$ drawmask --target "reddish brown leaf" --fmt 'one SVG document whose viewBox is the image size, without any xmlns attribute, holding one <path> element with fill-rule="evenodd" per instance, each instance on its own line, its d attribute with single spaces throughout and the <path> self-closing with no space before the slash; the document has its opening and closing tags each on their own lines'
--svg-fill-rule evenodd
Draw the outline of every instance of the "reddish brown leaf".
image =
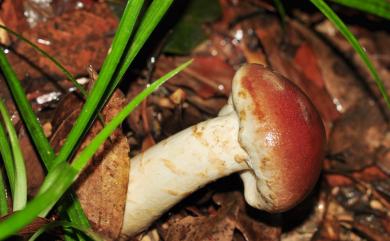
<svg viewBox="0 0 390 241">
<path fill-rule="evenodd" d="M 371 103 L 364 100 L 344 114 L 335 124 L 330 137 L 329 146 L 329 152 L 333 157 L 332 166 L 340 170 L 358 170 L 374 163 L 376 158 L 377 153 L 380 149 L 382 141 L 384 140 L 385 132 L 387 125 L 385 120 L 382 114 L 376 105 L 372 101 Z"/>
<path fill-rule="evenodd" d="M 318 65 L 317 57 L 316 57 L 314 52 L 310 46 L 306 43 L 303 43 L 298 49 L 296 52 L 295 57 L 295 63 L 299 65 L 303 71 L 304 75 L 309 79 L 313 81 L 314 84 L 321 88 L 325 85 L 324 81 L 322 77 L 321 71 Z"/>
<path fill-rule="evenodd" d="M 60 16 L 48 19 L 48 21 L 41 22 L 33 28 L 22 32 L 24 36 L 37 45 L 49 54 L 57 58 L 64 66 L 68 70 L 75 75 L 79 75 L 86 74 L 86 69 L 90 65 L 98 69 L 107 53 L 111 40 L 111 35 L 117 24 L 117 20 L 105 3 L 101 4 L 94 4 L 94 8 L 89 11 L 84 9 L 68 12 Z M 28 45 L 19 39 L 15 44 L 15 51 L 21 56 L 10 55 L 9 59 L 20 79 L 24 79 L 26 75 L 33 78 L 38 78 L 44 75 L 53 78 L 65 78 L 61 71 L 47 58 L 40 55 Z"/>
<path fill-rule="evenodd" d="M 29 28 L 28 24 L 24 16 L 23 0 L 4 0 L 1 4 L 0 17 L 5 23 L 8 28 L 10 28 L 15 31 L 20 32 L 21 32 Z M 15 39 L 14 37 L 11 38 Z"/>
<path fill-rule="evenodd" d="M 231 241 L 233 237 L 233 233 L 236 226 L 236 221 L 238 212 L 240 207 L 236 204 L 238 200 L 231 199 L 229 203 L 225 203 L 214 215 L 194 217 L 188 216 L 178 220 L 171 223 L 170 227 L 165 238 L 166 241 L 204 241 L 208 240 L 223 241 Z"/>
<path fill-rule="evenodd" d="M 128 176 L 130 165 L 129 156 L 129 147 L 126 138 L 120 129 L 117 129 L 104 144 L 94 156 L 89 165 L 83 172 L 76 183 L 76 192 L 80 200 L 82 206 L 95 231 L 100 232 L 107 240 L 112 240 L 118 238 L 122 223 L 127 190 Z M 61 103 L 57 110 L 56 119 L 52 122 L 55 129 L 51 142 L 57 151 L 63 143 L 64 139 L 72 126 L 80 110 L 81 102 L 75 95 L 71 94 Z M 105 122 L 110 121 L 119 111 L 124 106 L 125 100 L 122 94 L 117 91 L 110 100 L 103 110 L 102 114 Z M 85 147 L 102 128 L 101 123 L 97 121 L 93 125 L 81 147 Z"/>
<path fill-rule="evenodd" d="M 257 211 L 251 212 L 247 207 L 243 197 L 242 193 L 236 192 L 231 192 L 233 193 L 219 194 L 215 195 L 213 198 L 221 207 L 221 213 L 223 209 L 225 211 L 224 215 L 228 217 L 234 221 L 235 227 L 240 233 L 245 240 L 250 241 L 267 241 L 276 240 L 280 239 L 281 229 L 278 215 L 270 216 L 264 213 Z"/>
<path fill-rule="evenodd" d="M 370 98 L 366 92 L 365 94 L 364 88 L 355 73 L 345 62 L 342 58 L 335 53 L 331 47 L 327 45 L 317 36 L 312 31 L 296 21 L 292 21 L 291 24 L 295 31 L 296 31 L 307 41 L 317 58 L 318 65 L 320 68 L 322 77 L 325 83 L 326 89 L 330 95 L 333 102 L 341 113 L 345 112 L 356 104 L 360 100 Z"/>
</svg>

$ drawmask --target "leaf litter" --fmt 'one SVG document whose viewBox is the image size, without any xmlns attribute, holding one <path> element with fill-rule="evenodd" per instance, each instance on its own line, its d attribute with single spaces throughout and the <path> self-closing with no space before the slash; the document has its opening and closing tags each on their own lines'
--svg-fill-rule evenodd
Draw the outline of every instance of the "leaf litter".
<svg viewBox="0 0 390 241">
<path fill-rule="evenodd" d="M 281 27 L 278 16 L 272 6 L 265 1 L 242 1 L 220 0 L 221 17 L 212 23 L 200 23 L 208 38 L 186 55 L 179 56 L 162 54 L 157 57 L 153 70 L 137 68 L 125 80 L 126 84 L 122 89 L 124 96 L 117 91 L 103 113 L 106 121 L 149 82 L 175 67 L 185 59 L 193 58 L 195 63 L 163 86 L 128 117 L 121 130 L 117 130 L 95 156 L 76 186 L 80 200 L 95 230 L 111 240 L 117 237 L 121 223 L 121 214 L 127 182 L 126 171 L 129 167 L 129 151 L 133 155 L 161 140 L 195 123 L 215 116 L 226 101 L 231 87 L 230 82 L 235 70 L 245 62 L 255 62 L 270 66 L 299 85 L 312 100 L 321 114 L 325 123 L 329 142 L 323 174 L 316 188 L 306 201 L 287 213 L 272 215 L 257 211 L 247 206 L 243 200 L 241 183 L 234 175 L 210 185 L 190 196 L 153 225 L 149 232 L 133 239 L 174 241 L 183 240 L 247 240 L 388 240 L 390 229 L 389 213 L 390 205 L 390 137 L 388 125 L 389 112 L 384 106 L 370 76 L 351 48 L 320 15 L 298 9 L 292 13 L 296 19 L 287 19 L 285 32 Z M 14 28 L 33 41 L 40 39 L 50 42 L 48 46 L 40 46 L 57 58 L 76 76 L 87 76 L 87 67 L 91 65 L 98 69 L 108 49 L 117 21 L 105 3 L 85 1 L 87 7 L 76 10 L 69 5 L 61 5 L 62 11 L 52 5 L 52 16 L 30 28 L 23 18 L 15 18 L 24 7 L 21 1 L 3 1 L 0 16 L 6 25 Z M 11 38 L 10 50 L 20 54 L 9 56 L 32 101 L 43 94 L 58 91 L 60 85 L 65 92 L 72 86 L 55 67 L 20 41 Z M 54 100 L 44 105 L 35 103 L 34 108 L 47 128 L 54 147 L 59 147 L 76 117 L 82 102 L 75 94 L 60 95 L 61 101 Z M 389 56 L 386 45 L 390 33 L 384 29 L 375 30 L 357 24 L 351 28 L 367 49 L 388 89 L 390 85 L 388 76 Z M 30 195 L 34 195 L 44 174 L 21 124 L 15 119 L 20 129 L 19 135 L 26 147 L 25 153 L 27 165 L 34 174 L 29 176 Z M 101 127 L 100 123 L 96 122 L 82 145 L 86 145 Z M 12 102 L 1 81 L 0 92 L 13 112 Z M 375 24 L 377 20 L 369 19 Z"/>
</svg>

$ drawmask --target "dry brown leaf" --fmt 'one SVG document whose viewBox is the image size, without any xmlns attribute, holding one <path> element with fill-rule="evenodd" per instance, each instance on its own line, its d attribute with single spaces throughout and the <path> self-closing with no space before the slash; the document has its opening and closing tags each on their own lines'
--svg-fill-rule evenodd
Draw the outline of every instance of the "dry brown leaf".
<svg viewBox="0 0 390 241">
<path fill-rule="evenodd" d="M 356 105 L 359 100 L 363 99 L 370 98 L 364 89 L 359 79 L 354 70 L 349 67 L 341 57 L 336 54 L 333 49 L 322 40 L 311 30 L 295 21 L 291 22 L 293 28 L 305 39 L 312 48 L 317 58 L 318 64 L 320 68 L 322 77 L 325 83 L 326 89 L 329 93 L 338 110 L 343 113 Z"/>
<path fill-rule="evenodd" d="M 167 241 L 218 241 L 231 241 L 233 236 L 234 227 L 234 223 L 229 222 L 229 220 L 225 219 L 219 220 L 215 220 L 218 218 L 196 217 L 187 216 L 176 223 L 172 224 L 165 239 Z"/>
<path fill-rule="evenodd" d="M 106 4 L 102 3 L 96 3 L 90 11 L 84 9 L 67 12 L 62 15 L 48 19 L 47 21 L 38 23 L 34 28 L 21 32 L 21 34 L 40 47 L 50 55 L 56 58 L 69 71 L 76 76 L 86 74 L 87 67 L 91 65 L 96 68 L 100 67 L 106 55 L 112 39 L 111 38 L 118 21 Z M 13 54 L 9 55 L 9 59 L 15 70 L 19 79 L 23 79 L 27 76 L 34 79 L 49 75 L 51 79 L 65 78 L 64 74 L 47 58 L 39 54 L 28 45 L 20 40 L 16 40 L 14 49 L 18 54 Z"/>
<path fill-rule="evenodd" d="M 232 192 L 230 193 L 224 193 L 218 194 L 213 197 L 214 201 L 221 206 L 221 210 L 226 210 L 225 216 L 229 217 L 234 221 L 235 227 L 240 233 L 240 235 L 247 241 L 264 241 L 279 240 L 281 236 L 281 230 L 280 215 L 270 215 L 248 207 L 244 200 L 243 194 L 239 192 Z M 232 213 L 234 209 L 238 209 L 236 213 Z"/>
<path fill-rule="evenodd" d="M 248 210 L 241 192 L 229 192 L 227 193 L 219 193 L 214 195 L 213 199 L 220 207 L 217 211 L 210 207 L 207 214 L 201 214 L 201 212 L 193 207 L 191 209 L 196 216 L 191 216 L 180 214 L 173 215 L 162 227 L 168 229 L 162 231 L 162 237 L 164 241 L 214 241 L 234 241 L 238 240 L 255 241 L 279 240 L 281 233 L 280 224 L 276 223 L 273 219 L 266 221 L 259 217 L 270 216 L 257 211 L 253 212 Z"/>
<path fill-rule="evenodd" d="M 329 142 L 329 153 L 334 159 L 331 163 L 333 168 L 335 169 L 347 171 L 355 170 L 356 171 L 374 163 L 378 152 L 379 152 L 385 137 L 386 130 L 388 126 L 385 119 L 377 105 L 373 102 L 365 100 L 360 102 L 349 110 L 338 120 L 334 124 Z"/>
<path fill-rule="evenodd" d="M 284 225 L 290 227 L 285 229 L 282 235 L 281 241 L 309 241 L 314 239 L 315 234 L 321 226 L 327 209 L 329 195 L 323 187 L 320 191 L 320 194 L 316 195 L 312 195 L 296 208 L 286 214 L 283 215 Z"/>
<path fill-rule="evenodd" d="M 129 148 L 127 139 L 119 128 L 117 129 L 97 152 L 94 156 L 89 165 L 83 172 L 75 184 L 77 194 L 83 208 L 95 231 L 101 234 L 108 240 L 112 240 L 118 238 L 122 223 L 127 190 L 129 167 L 130 169 Z M 72 126 L 80 110 L 81 104 L 80 100 L 72 93 L 61 103 L 57 110 L 56 118 L 53 122 L 54 132 L 51 142 L 57 151 L 63 143 L 64 139 Z M 102 112 L 105 122 L 109 122 L 124 105 L 125 97 L 118 91 L 116 91 Z M 87 145 L 92 139 L 102 128 L 101 122 L 96 121 L 88 133 L 85 140 L 81 145 L 81 149 Z"/>
<path fill-rule="evenodd" d="M 239 209 L 238 200 L 231 199 L 230 202 L 226 202 L 214 215 L 193 217 L 191 216 L 187 216 L 181 219 L 173 221 L 170 226 L 166 236 L 163 240 L 170 241 L 231 241 L 233 238 L 234 231 L 236 227 L 236 220 Z"/>
<path fill-rule="evenodd" d="M 28 24 L 24 16 L 23 0 L 5 0 L 1 2 L 0 18 L 4 21 L 6 26 L 9 28 L 13 29 L 15 31 L 20 32 L 25 30 L 28 28 Z"/>
<path fill-rule="evenodd" d="M 390 62 L 390 49 L 387 47 L 390 40 L 390 35 L 385 26 L 377 28 L 372 28 L 360 26 L 355 23 L 350 23 L 348 26 L 349 30 L 353 33 L 368 55 L 379 75 L 384 83 L 385 87 L 389 92 L 390 88 L 390 70 L 389 66 Z M 346 40 L 326 18 L 323 21 L 317 24 L 316 29 L 324 35 L 335 47 L 341 51 L 348 60 L 356 66 L 356 69 L 363 78 L 364 81 L 373 93 L 378 97 L 378 101 L 383 103 L 383 100 L 373 79 L 366 66 L 363 62 L 360 57 L 350 44 Z M 388 116 L 390 113 L 388 110 L 387 112 Z"/>
</svg>

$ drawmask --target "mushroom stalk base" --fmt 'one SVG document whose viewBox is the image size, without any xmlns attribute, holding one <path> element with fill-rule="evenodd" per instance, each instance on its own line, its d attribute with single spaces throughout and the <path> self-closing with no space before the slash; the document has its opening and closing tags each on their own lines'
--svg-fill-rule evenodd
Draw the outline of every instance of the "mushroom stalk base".
<svg viewBox="0 0 390 241">
<path fill-rule="evenodd" d="M 152 147 L 146 151 L 138 155 L 131 160 L 126 204 L 122 232 L 122 239 L 134 235 L 148 227 L 152 222 L 185 197 L 208 183 L 232 173 L 249 169 L 246 163 L 248 156 L 238 143 L 239 120 L 235 112 L 206 121 L 186 129 Z"/>
</svg>

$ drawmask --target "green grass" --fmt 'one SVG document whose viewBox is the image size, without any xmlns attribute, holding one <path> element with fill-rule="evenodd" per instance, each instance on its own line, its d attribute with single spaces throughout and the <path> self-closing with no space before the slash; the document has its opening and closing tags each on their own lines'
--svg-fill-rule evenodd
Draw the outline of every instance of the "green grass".
<svg viewBox="0 0 390 241">
<path fill-rule="evenodd" d="M 390 1 L 386 0 L 330 0 L 332 1 L 339 4 L 344 5 L 348 7 L 357 9 L 386 19 L 390 20 Z"/>
<path fill-rule="evenodd" d="M 278 12 L 281 19 L 281 25 L 284 30 L 286 26 L 286 12 L 284 6 L 282 2 L 282 0 L 273 0 L 275 6 Z"/>
<path fill-rule="evenodd" d="M 49 211 L 76 179 L 87 164 L 89 159 L 90 159 L 100 146 L 134 109 L 137 106 L 149 95 L 167 80 L 175 75 L 190 64 L 192 61 L 188 61 L 159 79 L 153 83 L 141 92 L 106 125 L 94 138 L 91 142 L 75 159 L 71 164 L 64 162 L 60 163 L 49 172 L 38 194 L 33 200 L 28 203 L 24 209 L 13 214 L 4 221 L 0 223 L 0 230 L 4 230 L 0 234 L 0 240 L 8 237 L 16 232 L 32 221 L 36 217 L 39 215 L 44 216 Z"/>
<path fill-rule="evenodd" d="M 56 221 L 43 226 L 34 233 L 28 240 L 29 241 L 35 241 L 39 236 L 43 234 L 43 233 L 55 228 L 61 227 L 64 229 L 70 228 L 79 232 L 87 236 L 91 239 L 97 241 L 104 241 L 104 239 L 102 238 L 90 229 L 85 228 L 81 228 L 73 223 L 66 221 L 60 220 L 62 221 Z"/>
<path fill-rule="evenodd" d="M 13 198 L 13 211 L 17 211 L 23 209 L 26 204 L 27 200 L 27 176 L 25 167 L 25 163 L 21 149 L 16 131 L 12 123 L 11 118 L 3 101 L 0 100 L 0 113 L 6 128 L 10 142 L 12 153 L 14 172 L 14 186 L 13 191 L 14 189 L 12 200 Z"/>
<path fill-rule="evenodd" d="M 4 167 L 7 175 L 8 183 L 9 183 L 12 195 L 14 195 L 15 191 L 14 192 L 15 184 L 15 170 L 13 158 L 11 148 L 6 131 L 3 126 L 1 122 L 0 123 L 0 151 Z"/>
<path fill-rule="evenodd" d="M 113 92 L 126 71 L 173 1 L 159 0 L 154 0 L 147 10 L 145 15 L 140 20 L 139 15 L 144 4 L 144 0 L 133 0 L 128 3 L 122 17 L 113 42 L 111 50 L 104 62 L 98 78 L 93 88 L 87 98 L 81 113 L 61 150 L 58 156 L 55 155 L 44 134 L 41 126 L 27 99 L 23 89 L 12 68 L 9 64 L 3 52 L 0 53 L 0 66 L 5 76 L 18 108 L 42 160 L 48 171 L 48 174 L 37 196 L 18 212 L 11 215 L 5 220 L 0 223 L 0 230 L 7 230 L 0 233 L 1 240 L 15 233 L 33 220 L 36 216 L 45 216 L 65 193 L 88 162 L 97 149 L 133 109 L 156 88 L 168 79 L 187 66 L 190 62 L 183 64 L 154 83 L 142 92 L 132 101 L 110 122 L 103 129 L 72 163 L 72 165 L 67 164 L 68 159 L 73 154 L 86 131 L 96 117 L 97 110 L 103 107 Z M 78 212 L 78 208 L 71 208 L 67 213 L 74 226 L 87 230 L 89 226 L 80 225 L 86 217 Z M 75 194 L 71 193 L 60 200 L 70 200 L 70 207 L 74 207 Z M 46 56 L 47 54 L 29 42 L 37 51 Z M 20 173 L 14 165 L 6 169 L 16 169 L 11 173 Z M 65 70 L 64 72 L 70 79 L 74 78 Z M 1 140 L 0 145 L 7 146 L 7 142 Z M 62 65 L 57 61 L 57 66 L 61 69 Z M 139 28 L 134 28 L 139 20 Z M 133 40 L 130 44 L 129 40 L 134 34 Z M 74 222 L 78 217 L 82 217 L 78 222 Z M 11 177 L 16 183 L 17 177 Z M 55 58 L 49 58 L 55 62 Z M 73 239 L 69 235 L 68 240 Z M 81 235 L 75 237 L 81 239 Z"/>
<path fill-rule="evenodd" d="M 0 170 L 0 217 L 1 217 L 7 214 L 9 210 L 8 207 L 8 203 L 7 192 L 5 182 L 3 176 L 3 174 Z"/>
<path fill-rule="evenodd" d="M 8 61 L 3 51 L 0 51 L 0 67 L 2 70 L 11 93 L 14 99 L 20 115 L 25 125 L 43 163 L 45 167 L 49 172 L 52 169 L 55 156 L 54 152 L 47 139 L 43 131 L 42 127 L 29 102 L 23 88 L 14 71 Z M 77 199 L 73 198 L 76 196 L 70 193 L 64 199 L 69 201 L 66 205 L 71 207 L 67 210 L 69 219 L 83 227 L 89 227 L 89 223 L 85 215 L 82 210 L 81 206 Z M 11 191 L 14 189 L 11 185 Z"/>
<path fill-rule="evenodd" d="M 94 118 L 99 103 L 106 91 L 109 87 L 113 76 L 121 60 L 136 23 L 138 15 L 143 5 L 143 0 L 135 0 L 129 2 L 125 10 L 113 41 L 111 50 L 104 62 L 102 68 L 86 102 L 83 107 L 81 112 L 74 124 L 72 129 L 67 137 L 65 142 L 54 161 L 54 164 L 58 164 L 67 160 L 75 150 L 80 141 Z"/>
<path fill-rule="evenodd" d="M 390 98 L 385 87 L 383 82 L 374 66 L 371 61 L 366 52 L 359 42 L 353 34 L 344 23 L 332 9 L 322 0 L 311 0 L 309 1 L 319 9 L 325 16 L 338 30 L 346 39 L 358 54 L 367 68 L 376 83 L 377 87 L 381 94 L 384 101 L 390 110 Z M 382 17 L 386 19 L 390 19 L 390 2 L 386 0 L 331 0 L 334 2 L 345 5 L 349 7 L 361 10 Z M 285 9 L 281 0 L 274 0 L 275 6 L 280 16 L 282 21 L 282 25 L 284 25 L 285 18 L 286 14 Z"/>
</svg>

